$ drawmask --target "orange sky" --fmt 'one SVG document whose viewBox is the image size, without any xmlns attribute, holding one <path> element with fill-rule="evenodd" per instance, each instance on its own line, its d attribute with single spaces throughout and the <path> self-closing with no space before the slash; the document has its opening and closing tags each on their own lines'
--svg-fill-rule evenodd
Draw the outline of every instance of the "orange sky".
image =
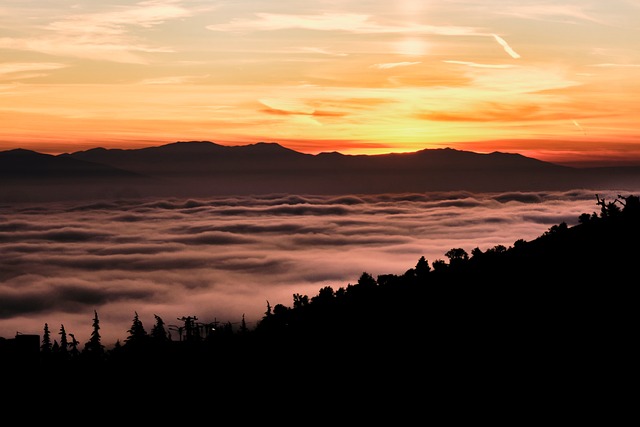
<svg viewBox="0 0 640 427">
<path fill-rule="evenodd" d="M 367 2 L 359 0 L 300 2 L 173 0 L 77 2 L 9 1 L 0 5 L 0 151 L 19 147 L 55 154 L 100 146 L 134 148 L 188 140 L 205 140 L 238 146 L 262 141 L 275 142 L 302 152 L 385 153 L 444 147 L 486 152 L 498 150 L 518 153 L 550 161 L 609 161 L 640 164 L 640 78 L 640 3 L 633 0 L 571 0 L 549 1 L 470 0 Z"/>
</svg>

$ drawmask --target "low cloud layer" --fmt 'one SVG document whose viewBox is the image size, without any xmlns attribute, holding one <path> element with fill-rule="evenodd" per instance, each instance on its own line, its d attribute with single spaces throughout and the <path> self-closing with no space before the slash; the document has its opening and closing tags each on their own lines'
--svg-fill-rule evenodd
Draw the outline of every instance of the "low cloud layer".
<svg viewBox="0 0 640 427">
<path fill-rule="evenodd" d="M 233 197 L 196 200 L 119 201 L 95 203 L 4 206 L 0 212 L 0 249 L 4 257 L 0 267 L 0 337 L 11 338 L 18 332 L 41 334 L 46 322 L 55 340 L 61 325 L 83 343 L 90 337 L 94 309 L 99 315 L 103 343 L 108 346 L 125 339 L 136 311 L 149 332 L 158 314 L 168 325 L 180 324 L 179 317 L 196 315 L 202 322 L 241 322 L 243 314 L 250 328 L 263 316 L 268 304 L 292 306 L 294 292 L 314 296 L 321 287 L 330 286 L 336 289 L 356 282 L 363 271 L 372 274 L 400 274 L 414 266 L 421 255 L 431 262 L 445 258 L 444 252 L 456 246 L 470 252 L 475 246 L 483 250 L 499 245 L 511 246 L 518 239 L 532 240 L 562 221 L 574 226 L 580 214 L 598 211 L 594 191 L 583 190 L 559 193 L 506 193 L 494 194 L 448 193 L 394 194 L 338 197 L 298 196 Z M 618 193 L 614 191 L 604 197 L 613 199 Z"/>
</svg>

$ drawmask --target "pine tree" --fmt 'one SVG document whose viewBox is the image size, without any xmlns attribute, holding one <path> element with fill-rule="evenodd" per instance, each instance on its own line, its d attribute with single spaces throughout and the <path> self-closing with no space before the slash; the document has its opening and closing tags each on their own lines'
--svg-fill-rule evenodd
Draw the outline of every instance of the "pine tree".
<svg viewBox="0 0 640 427">
<path fill-rule="evenodd" d="M 169 341 L 169 335 L 165 328 L 164 320 L 159 316 L 154 314 L 156 321 L 151 331 L 151 337 L 154 342 L 164 342 Z"/>
<path fill-rule="evenodd" d="M 67 335 L 63 324 L 62 323 L 59 331 L 60 339 L 59 351 L 61 355 L 66 356 L 68 353 L 69 344 L 67 339 Z"/>
<path fill-rule="evenodd" d="M 99 331 L 100 328 L 98 315 L 96 310 L 94 310 L 93 326 L 93 330 L 91 334 L 90 339 L 86 342 L 82 353 L 95 360 L 102 358 L 104 354 L 104 347 L 101 343 L 101 337 Z"/>
<path fill-rule="evenodd" d="M 76 359 L 80 354 L 79 348 L 78 347 L 79 343 L 76 339 L 74 335 L 75 334 L 69 333 L 70 338 L 71 336 L 71 341 L 69 344 L 69 352 L 70 356 L 72 359 Z"/>
<path fill-rule="evenodd" d="M 139 317 L 137 312 L 133 312 L 135 313 L 131 328 L 127 331 L 129 335 L 125 340 L 125 346 L 140 345 L 144 343 L 148 337 L 148 335 Z"/>
<path fill-rule="evenodd" d="M 52 349 L 52 345 L 49 328 L 47 323 L 44 324 L 44 329 L 43 336 L 40 348 L 43 355 L 46 355 L 51 353 Z"/>
<path fill-rule="evenodd" d="M 265 313 L 264 314 L 265 317 L 268 318 L 273 314 L 272 312 L 272 308 L 268 300 L 267 301 L 267 309 Z"/>
<path fill-rule="evenodd" d="M 241 323 L 241 327 L 240 325 L 239 331 L 241 334 L 245 334 L 248 332 L 248 328 L 245 319 L 245 315 L 243 312 Z"/>
</svg>

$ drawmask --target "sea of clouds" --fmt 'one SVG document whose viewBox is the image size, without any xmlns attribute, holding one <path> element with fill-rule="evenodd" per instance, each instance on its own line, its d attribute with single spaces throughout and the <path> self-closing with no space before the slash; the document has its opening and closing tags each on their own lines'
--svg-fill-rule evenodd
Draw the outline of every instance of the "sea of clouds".
<svg viewBox="0 0 640 427">
<path fill-rule="evenodd" d="M 335 196 L 299 196 L 285 195 L 225 197 L 202 199 L 124 200 L 77 203 L 14 204 L 0 206 L 0 337 L 12 338 L 18 333 L 42 334 L 46 322 L 53 338 L 58 340 L 61 324 L 83 344 L 90 338 L 94 310 L 99 315 L 101 340 L 108 348 L 117 340 L 124 341 L 136 312 L 148 332 L 159 315 L 167 325 L 182 326 L 181 316 L 196 316 L 200 322 L 239 325 L 243 317 L 250 328 L 266 313 L 267 304 L 291 306 L 296 293 L 313 297 L 325 285 L 337 289 L 356 282 L 363 272 L 373 274 L 402 274 L 424 256 L 430 263 L 438 259 L 447 260 L 443 253 L 453 248 L 486 250 L 497 245 L 512 246 L 517 239 L 532 240 L 562 221 L 575 226 L 581 213 L 599 212 L 595 191 L 579 190 L 564 192 L 521 192 L 475 194 L 464 192 Z M 599 195 L 613 201 L 619 192 L 613 191 Z M 172 340 L 180 339 L 172 326 Z"/>
</svg>

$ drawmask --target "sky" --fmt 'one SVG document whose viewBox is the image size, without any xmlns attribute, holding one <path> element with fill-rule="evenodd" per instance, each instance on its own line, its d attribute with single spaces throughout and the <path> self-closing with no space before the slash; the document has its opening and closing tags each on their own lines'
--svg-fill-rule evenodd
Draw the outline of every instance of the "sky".
<svg viewBox="0 0 640 427">
<path fill-rule="evenodd" d="M 640 0 L 564 0 L 544 1 L 502 0 L 402 0 L 379 2 L 365 0 L 279 1 L 255 0 L 117 0 L 2 0 L 0 10 L 0 150 L 23 148 L 54 154 L 99 147 L 138 148 L 180 141 L 203 140 L 229 145 L 275 142 L 304 153 L 339 151 L 346 154 L 372 154 L 449 147 L 480 152 L 505 151 L 561 163 L 602 164 L 640 164 L 640 110 L 636 107 L 640 91 Z"/>
<path fill-rule="evenodd" d="M 83 345 L 91 336 L 94 311 L 98 314 L 102 343 L 108 347 L 126 339 L 136 312 L 148 333 L 155 323 L 155 314 L 161 317 L 166 325 L 184 326 L 178 319 L 195 315 L 200 323 L 231 322 L 236 329 L 244 317 L 248 327 L 253 328 L 267 310 L 267 304 L 292 307 L 294 293 L 313 297 L 327 285 L 335 290 L 356 283 L 364 271 L 375 277 L 382 274 L 403 274 L 423 256 L 430 264 L 439 259 L 449 262 L 444 254 L 451 248 L 463 248 L 469 255 L 475 247 L 485 251 L 499 245 L 512 246 L 517 239 L 532 240 L 562 222 L 575 226 L 581 213 L 600 212 L 594 192 L 586 190 L 562 192 L 520 192 L 473 194 L 466 192 L 332 196 L 300 196 L 222 197 L 202 199 L 122 200 L 3 206 L 0 227 L 0 337 L 11 339 L 18 333 L 42 335 L 45 323 L 56 341 L 61 325 Z M 618 191 L 599 194 L 607 200 L 614 200 Z M 174 340 L 180 340 L 176 330 L 169 329 Z"/>
</svg>

